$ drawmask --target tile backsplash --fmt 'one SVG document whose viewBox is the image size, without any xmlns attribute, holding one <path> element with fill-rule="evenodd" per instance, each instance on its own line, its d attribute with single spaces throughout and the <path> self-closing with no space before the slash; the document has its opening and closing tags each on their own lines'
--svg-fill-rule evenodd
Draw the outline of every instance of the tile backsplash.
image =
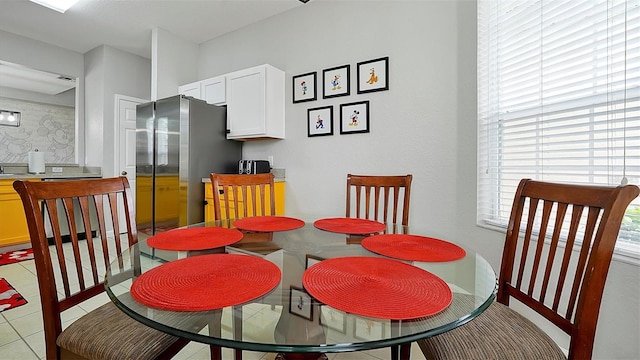
<svg viewBox="0 0 640 360">
<path fill-rule="evenodd" d="M 28 152 L 36 149 L 45 153 L 45 163 L 70 164 L 75 163 L 75 109 L 71 107 L 33 102 L 0 97 L 0 109 L 21 112 L 21 122 L 19 127 L 7 126 L 0 126 L 0 163 L 28 163 Z"/>
</svg>

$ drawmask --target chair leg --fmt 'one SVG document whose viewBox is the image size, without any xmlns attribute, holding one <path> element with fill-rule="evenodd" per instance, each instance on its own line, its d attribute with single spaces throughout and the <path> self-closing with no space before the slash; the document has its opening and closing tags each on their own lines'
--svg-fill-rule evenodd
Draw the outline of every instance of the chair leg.
<svg viewBox="0 0 640 360">
<path fill-rule="evenodd" d="M 403 360 L 410 360 L 411 350 L 411 344 L 413 343 L 407 343 L 400 345 L 400 359 Z"/>
<path fill-rule="evenodd" d="M 213 345 L 210 345 L 210 352 L 211 360 L 222 360 L 222 351 L 221 347 Z"/>
<path fill-rule="evenodd" d="M 399 360 L 399 346 L 395 345 L 397 346 L 392 346 L 390 347 L 391 355 L 391 360 Z"/>
</svg>

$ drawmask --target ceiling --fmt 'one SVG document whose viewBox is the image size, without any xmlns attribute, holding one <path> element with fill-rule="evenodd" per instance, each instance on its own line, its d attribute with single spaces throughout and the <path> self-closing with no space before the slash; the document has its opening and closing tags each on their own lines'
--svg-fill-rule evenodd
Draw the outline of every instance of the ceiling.
<svg viewBox="0 0 640 360">
<path fill-rule="evenodd" d="M 81 0 L 64 13 L 60 13 L 27 0 L 0 0 L 0 30 L 48 43 L 83 54 L 103 44 L 148 58 L 151 58 L 151 33 L 153 28 L 158 27 L 188 41 L 198 44 L 256 22 L 303 5 L 299 0 L 103 0 Z M 13 87 L 25 90 L 44 92 L 37 84 L 27 78 L 43 74 L 30 74 L 22 82 L 17 79 L 30 69 L 18 68 L 16 74 L 6 75 L 16 70 L 0 62 L 0 86 L 8 86 L 10 80 Z M 68 80 L 59 84 L 63 88 L 70 85 Z M 2 59 L 0 45 L 0 60 Z M 49 75 L 47 81 L 52 80 Z"/>
</svg>

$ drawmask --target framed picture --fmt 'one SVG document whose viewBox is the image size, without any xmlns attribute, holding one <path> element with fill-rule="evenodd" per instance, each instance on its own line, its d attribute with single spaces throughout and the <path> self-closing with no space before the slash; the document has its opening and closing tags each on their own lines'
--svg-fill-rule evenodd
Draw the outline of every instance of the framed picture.
<svg viewBox="0 0 640 360">
<path fill-rule="evenodd" d="M 350 94 L 350 64 L 323 70 L 323 98 L 328 98 L 342 96 L 346 96 Z"/>
<path fill-rule="evenodd" d="M 305 269 L 309 268 L 311 266 L 319 262 L 324 260 L 323 258 L 307 254 L 306 255 L 306 260 Z"/>
<path fill-rule="evenodd" d="M 384 328 L 384 323 L 364 318 L 354 318 L 354 337 L 365 340 L 373 340 L 382 339 L 385 333 Z"/>
<path fill-rule="evenodd" d="M 389 90 L 389 58 L 386 57 L 357 63 L 357 76 L 358 80 L 357 85 L 357 93 L 360 94 L 370 92 Z"/>
<path fill-rule="evenodd" d="M 313 312 L 312 301 L 310 296 L 304 289 L 294 286 L 290 286 L 290 302 L 289 311 L 293 314 L 304 318 L 311 321 L 312 320 Z"/>
<path fill-rule="evenodd" d="M 317 75 L 317 71 L 309 73 L 293 76 L 292 86 L 293 99 L 293 103 L 297 103 L 316 100 L 317 98 L 317 87 L 316 83 Z"/>
<path fill-rule="evenodd" d="M 321 325 L 326 326 L 330 329 L 346 334 L 346 329 L 347 325 L 346 314 L 341 311 L 337 310 L 325 305 L 320 307 L 320 316 L 319 321 Z"/>
<path fill-rule="evenodd" d="M 333 106 L 325 106 L 316 108 L 308 109 L 307 115 L 308 119 L 308 137 L 329 135 L 333 135 Z"/>
<path fill-rule="evenodd" d="M 363 101 L 361 102 L 357 102 L 340 105 L 340 134 L 365 133 L 369 133 L 369 101 Z"/>
</svg>

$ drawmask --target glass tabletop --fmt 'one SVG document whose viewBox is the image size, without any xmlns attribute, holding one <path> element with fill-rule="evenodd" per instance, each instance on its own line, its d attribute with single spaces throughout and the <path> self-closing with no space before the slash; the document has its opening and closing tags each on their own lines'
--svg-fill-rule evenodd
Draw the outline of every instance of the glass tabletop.
<svg viewBox="0 0 640 360">
<path fill-rule="evenodd" d="M 305 353 L 358 351 L 400 345 L 442 333 L 468 322 L 487 308 L 495 298 L 496 284 L 495 272 L 486 260 L 471 250 L 465 248 L 466 254 L 461 260 L 439 262 L 399 261 L 423 269 L 445 281 L 453 293 L 451 304 L 442 311 L 434 315 L 408 320 L 396 320 L 360 316 L 333 308 L 316 300 L 304 290 L 302 279 L 306 268 L 321 260 L 350 256 L 356 256 L 389 258 L 370 251 L 361 246 L 361 241 L 368 235 L 350 235 L 320 230 L 311 223 L 305 223 L 303 227 L 287 231 L 245 233 L 243 239 L 236 243 L 217 249 L 183 252 L 180 257 L 189 257 L 212 253 L 241 254 L 260 257 L 276 265 L 281 271 L 281 279 L 275 288 L 257 299 L 241 304 L 208 311 L 169 311 L 143 305 L 132 297 L 130 290 L 136 278 L 148 271 L 162 265 L 163 261 L 140 254 L 139 243 L 124 251 L 107 269 L 105 285 L 108 294 L 117 307 L 138 321 L 161 331 L 195 341 L 218 346 L 251 351 Z M 232 227 L 233 219 L 187 226 L 191 228 L 219 226 Z M 406 226 L 385 231 L 412 234 Z"/>
</svg>

